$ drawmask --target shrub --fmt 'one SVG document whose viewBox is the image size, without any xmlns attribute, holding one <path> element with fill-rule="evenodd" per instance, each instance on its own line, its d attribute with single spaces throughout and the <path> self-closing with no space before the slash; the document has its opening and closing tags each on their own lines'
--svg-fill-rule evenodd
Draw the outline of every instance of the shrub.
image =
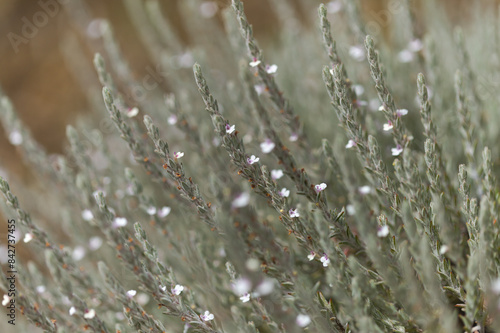
<svg viewBox="0 0 500 333">
<path fill-rule="evenodd" d="M 32 254 L 32 261 L 15 262 L 17 292 L 9 297 L 10 280 L 1 278 L 5 306 L 15 301 L 17 311 L 45 332 L 93 331 L 188 332 L 475 332 L 499 331 L 500 291 L 498 152 L 498 100 L 492 74 L 498 67 L 498 42 L 490 43 L 492 15 L 476 23 L 485 30 L 455 29 L 454 44 L 436 4 L 429 1 L 418 18 L 406 0 L 382 22 L 364 22 L 354 2 L 345 1 L 343 11 L 329 16 L 326 5 L 319 5 L 318 29 L 306 29 L 285 0 L 273 1 L 281 28 L 279 39 L 269 46 L 271 63 L 265 61 L 239 0 L 223 11 L 223 29 L 213 20 L 200 20 L 195 1 L 185 1 L 187 27 L 199 33 L 196 46 L 186 53 L 160 13 L 156 2 L 125 1 L 147 51 L 170 87 L 165 99 L 152 77 L 135 78 L 106 21 L 99 26 L 107 54 L 94 56 L 107 114 L 115 129 L 100 117 L 92 86 L 88 90 L 96 113 L 67 128 L 69 147 L 67 155 L 49 156 L 18 119 L 7 97 L 1 96 L 1 119 L 10 139 L 39 176 L 39 185 L 24 191 L 18 179 L 0 179 L 0 188 L 6 200 L 10 227 L 20 228 Z M 396 28 L 389 39 L 367 34 L 392 21 Z M 335 1 L 327 5 L 334 10 L 342 3 Z M 303 1 L 307 13 L 315 6 Z"/>
</svg>

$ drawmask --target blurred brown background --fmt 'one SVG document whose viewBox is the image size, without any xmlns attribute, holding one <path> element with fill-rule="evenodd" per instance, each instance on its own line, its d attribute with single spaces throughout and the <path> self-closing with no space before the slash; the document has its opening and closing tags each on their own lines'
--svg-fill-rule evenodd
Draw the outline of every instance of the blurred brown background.
<svg viewBox="0 0 500 333">
<path fill-rule="evenodd" d="M 33 22 L 34 16 L 43 9 L 41 3 L 69 3 L 75 0 L 0 0 L 0 85 L 5 94 L 11 99 L 21 119 L 30 129 L 34 137 L 51 153 L 61 153 L 65 142 L 65 128 L 67 124 L 73 124 L 78 114 L 89 112 L 90 107 L 61 50 L 61 42 L 68 32 L 76 32 L 76 24 L 60 5 L 58 12 L 26 40 L 17 40 L 13 47 L 12 33 L 22 37 L 22 30 L 27 21 Z M 139 74 L 149 63 L 147 56 L 121 0 L 83 0 L 90 7 L 89 17 L 104 18 L 110 20 L 123 53 Z M 276 30 L 275 18 L 267 0 L 245 0 L 245 7 L 249 21 L 253 24 L 256 37 L 261 40 L 269 37 L 269 33 Z M 28 181 L 27 167 L 22 163 L 13 146 L 9 143 L 0 125 L 0 175 L 3 169 L 10 173 L 14 173 Z M 190 44 L 190 38 L 183 26 L 178 11 L 177 3 L 184 0 L 161 0 L 163 14 L 174 24 L 176 31 L 186 44 Z M 468 0 L 435 0 L 446 7 L 446 13 L 452 22 L 462 24 L 467 21 L 468 11 L 470 4 Z M 369 19 L 387 7 L 389 0 L 362 0 L 364 15 Z M 94 53 L 100 49 L 95 45 L 89 45 L 82 55 L 90 63 Z M 218 0 L 218 6 L 223 7 L 228 6 L 229 0 Z M 500 0 L 481 0 L 486 6 Z M 300 11 L 299 0 L 290 0 Z M 418 6 L 427 0 L 413 0 Z M 318 5 L 321 0 L 308 0 Z M 310 26 L 316 22 L 309 22 Z"/>
<path fill-rule="evenodd" d="M 42 9 L 41 4 L 51 2 L 66 3 L 74 0 L 1 0 L 0 5 L 0 60 L 0 84 L 5 94 L 9 96 L 23 121 L 27 124 L 36 139 L 51 153 L 61 153 L 65 135 L 65 125 L 74 122 L 75 115 L 86 112 L 88 106 L 78 85 L 67 66 L 59 46 L 63 35 L 76 27 L 62 8 L 30 38 L 13 47 L 11 32 L 21 36 L 21 31 L 27 20 L 33 23 L 34 15 Z M 92 17 L 105 17 L 110 20 L 123 51 L 129 61 L 137 68 L 145 68 L 148 61 L 121 0 L 86 0 Z M 248 17 L 254 27 L 257 38 L 265 37 L 266 33 L 272 30 L 274 17 L 266 0 L 246 0 L 245 3 Z M 5 134 L 0 128 L 0 167 L 23 174 L 24 167 L 20 167 L 13 148 L 5 138 Z M 177 30 L 185 42 L 189 44 L 189 37 L 183 28 L 177 12 L 177 2 L 183 0 L 165 0 L 161 2 L 165 15 L 174 22 Z M 465 19 L 468 6 L 468 0 L 448 0 L 443 2 L 452 21 L 459 22 Z M 384 8 L 389 0 L 361 0 L 365 13 L 376 13 Z M 220 7 L 227 7 L 229 0 L 217 1 Z M 90 49 L 85 56 L 90 59 L 96 50 Z M 416 0 L 417 3 L 424 0 Z"/>
</svg>

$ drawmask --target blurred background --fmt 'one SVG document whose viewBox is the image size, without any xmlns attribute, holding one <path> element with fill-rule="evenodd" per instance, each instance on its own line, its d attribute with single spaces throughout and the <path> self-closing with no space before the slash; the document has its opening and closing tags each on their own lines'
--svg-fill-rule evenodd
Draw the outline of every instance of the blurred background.
<svg viewBox="0 0 500 333">
<path fill-rule="evenodd" d="M 143 78 L 151 68 L 155 68 L 122 0 L 0 0 L 0 86 L 4 94 L 10 98 L 19 116 L 31 131 L 35 139 L 51 154 L 62 154 L 65 146 L 65 129 L 67 124 L 75 124 L 79 116 L 95 112 L 85 91 L 86 83 L 100 86 L 97 76 L 93 70 L 92 61 L 95 52 L 103 52 L 102 39 L 98 32 L 99 19 L 105 18 L 110 22 L 122 52 L 131 66 L 132 73 L 137 78 Z M 254 28 L 254 34 L 264 50 L 276 37 L 278 26 L 276 16 L 267 0 L 245 0 L 246 13 Z M 28 184 L 32 178 L 29 171 L 16 152 L 0 125 L 0 175 L 13 174 Z M 160 10 L 172 25 L 172 29 L 186 49 L 199 37 L 191 35 L 181 19 L 180 2 L 188 0 L 160 0 Z M 470 15 L 468 0 L 435 0 L 453 25 L 466 26 Z M 289 0 L 301 22 L 301 29 L 317 29 L 315 10 L 322 0 Z M 387 12 L 393 4 L 404 0 L 360 0 L 365 21 L 380 22 L 387 20 Z M 220 10 L 230 5 L 230 0 L 200 1 L 199 9 L 205 19 L 220 22 Z M 417 22 L 423 18 L 419 16 L 419 9 L 427 0 L 413 0 Z M 498 0 L 480 0 L 486 11 L 496 7 Z M 77 77 L 83 71 L 75 71 L 75 66 L 90 69 L 86 71 L 87 77 Z M 380 24 L 382 39 L 390 25 Z M 329 9 L 334 10 L 340 1 L 331 1 Z M 20 257 L 29 256 L 20 245 L 19 252 Z M 102 98 L 97 91 L 96 98 L 103 108 Z M 4 231 L 0 229 L 1 243 L 6 239 Z M 7 257 L 1 252 L 1 258 Z"/>
<path fill-rule="evenodd" d="M 88 36 L 82 36 L 82 26 L 85 20 L 75 20 L 63 7 L 71 5 L 72 0 L 1 0 L 0 5 L 0 33 L 3 37 L 0 42 L 0 85 L 4 92 L 12 101 L 21 118 L 30 129 L 35 138 L 51 153 L 61 153 L 65 139 L 65 126 L 74 122 L 77 115 L 89 112 L 89 107 L 80 87 L 67 63 L 68 59 L 64 56 L 61 45 L 68 34 L 86 38 L 82 44 L 88 46 L 81 57 L 91 63 L 94 52 L 100 51 L 100 42 L 92 39 L 92 26 L 87 27 Z M 97 18 L 107 18 L 111 23 L 123 51 L 137 75 L 144 75 L 144 69 L 149 65 L 149 61 L 122 1 L 118 0 L 85 0 L 89 11 L 80 17 Z M 246 0 L 245 4 L 248 17 L 254 28 L 255 36 L 263 43 L 272 38 L 276 27 L 273 23 L 277 19 L 266 0 Z M 0 128 L 0 150 L 1 162 L 0 167 L 23 177 L 29 177 L 26 168 L 20 163 L 13 146 L 9 142 Z M 160 5 L 164 15 L 168 17 L 183 43 L 189 45 L 192 36 L 188 34 L 180 19 L 178 4 L 181 0 L 162 0 Z M 454 25 L 466 22 L 469 2 L 465 0 L 440 0 Z M 362 0 L 363 14 L 369 19 L 383 19 L 384 10 L 390 5 L 389 0 Z M 305 25 L 314 28 L 315 22 L 308 22 L 298 0 L 288 0 L 294 4 L 298 15 L 305 21 Z M 216 4 L 218 9 L 228 6 L 229 0 L 223 0 L 205 3 Z M 39 11 L 48 13 L 49 19 L 45 22 Z M 29 24 L 37 23 L 41 28 L 35 27 L 34 31 L 29 29 Z M 321 1 L 309 1 L 318 5 Z M 417 6 L 422 0 L 415 0 Z M 92 73 L 96 82 L 98 77 Z M 484 0 L 485 5 L 491 1 Z M 58 5 L 50 7 L 50 3 Z"/>
</svg>

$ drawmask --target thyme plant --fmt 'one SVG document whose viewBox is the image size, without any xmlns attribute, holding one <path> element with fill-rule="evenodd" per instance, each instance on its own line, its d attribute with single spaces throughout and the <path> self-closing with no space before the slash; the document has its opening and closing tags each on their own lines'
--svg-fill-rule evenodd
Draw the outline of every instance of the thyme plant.
<svg viewBox="0 0 500 333">
<path fill-rule="evenodd" d="M 79 62 L 74 69 L 95 111 L 67 128 L 67 155 L 50 155 L 35 141 L 18 117 L 7 96 L 1 95 L 0 117 L 6 133 L 38 177 L 29 187 L 13 175 L 0 178 L 4 216 L 16 223 L 15 243 L 30 250 L 29 259 L 15 257 L 15 293 L 8 272 L 0 278 L 4 307 L 15 304 L 17 330 L 51 332 L 381 332 L 500 332 L 499 155 L 499 101 L 494 75 L 500 66 L 497 17 L 486 14 L 471 27 L 450 31 L 436 1 L 427 1 L 417 16 L 414 1 L 395 1 L 384 22 L 364 21 L 356 1 L 335 1 L 317 6 L 305 0 L 299 4 L 315 27 L 308 27 L 287 0 L 271 0 L 280 33 L 265 49 L 259 46 L 240 0 L 219 11 L 222 26 L 213 16 L 219 8 L 215 2 L 182 1 L 180 9 L 195 42 L 187 49 L 172 31 L 169 21 L 161 15 L 159 0 L 123 1 L 151 60 L 161 72 L 160 79 L 134 74 L 107 20 L 97 22 L 104 52 L 94 57 L 95 80 L 83 81 L 91 70 Z M 81 46 L 70 36 L 63 46 L 68 57 L 78 54 Z M 77 20 L 85 3 L 76 0 L 65 9 Z"/>
</svg>

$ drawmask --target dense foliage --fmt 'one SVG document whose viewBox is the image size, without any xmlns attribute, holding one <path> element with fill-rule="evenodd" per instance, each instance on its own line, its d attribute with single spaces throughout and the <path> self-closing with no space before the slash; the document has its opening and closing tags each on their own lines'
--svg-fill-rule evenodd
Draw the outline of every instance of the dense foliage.
<svg viewBox="0 0 500 333">
<path fill-rule="evenodd" d="M 495 74 L 500 65 L 500 48 L 496 18 L 487 12 L 471 26 L 451 31 L 436 1 L 427 1 L 416 16 L 412 1 L 394 1 L 378 20 L 365 21 L 354 1 L 334 1 L 320 5 L 314 28 L 306 27 L 287 0 L 270 1 L 280 21 L 275 23 L 280 32 L 265 55 L 253 35 L 240 0 L 236 0 L 217 17 L 215 3 L 187 0 L 180 5 L 195 43 L 186 50 L 159 11 L 159 1 L 126 1 L 132 20 L 158 73 L 141 77 L 133 73 L 107 22 L 99 21 L 99 31 L 106 53 L 93 58 L 105 102 L 95 100 L 100 95 L 97 80 L 85 88 L 94 112 L 66 130 L 70 149 L 65 156 L 49 156 L 20 122 L 8 98 L 1 96 L 1 120 L 12 144 L 16 145 L 39 178 L 29 189 L 16 178 L 0 179 L 0 189 L 6 198 L 5 216 L 16 221 L 20 239 L 32 252 L 32 261 L 17 260 L 18 282 L 17 309 L 29 322 L 46 332 L 278 332 L 500 332 L 499 163 L 499 102 Z M 300 5 L 311 20 L 317 5 L 305 0 Z M 79 54 L 78 43 L 68 41 L 68 55 Z M 78 62 L 75 72 L 86 78 L 90 70 Z M 0 288 L 8 291 L 9 282 L 2 277 Z"/>
</svg>

